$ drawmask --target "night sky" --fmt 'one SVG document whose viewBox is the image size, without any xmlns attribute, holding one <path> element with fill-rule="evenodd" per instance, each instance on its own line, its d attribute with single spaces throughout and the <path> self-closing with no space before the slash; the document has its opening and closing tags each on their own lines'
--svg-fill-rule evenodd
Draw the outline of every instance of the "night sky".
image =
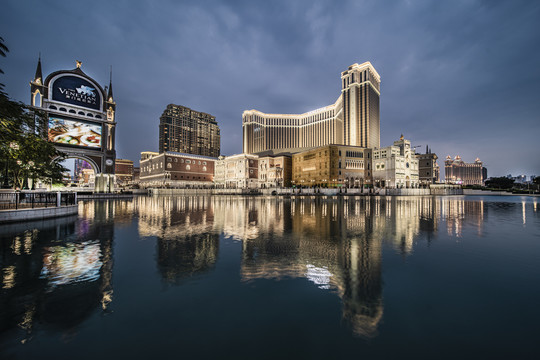
<svg viewBox="0 0 540 360">
<path fill-rule="evenodd" d="M 402 133 L 424 152 L 427 143 L 437 155 L 442 168 L 447 155 L 460 155 L 468 163 L 479 157 L 488 169 L 488 176 L 519 175 L 540 175 L 540 1 L 169 1 L 51 1 L 3 0 L 0 12 L 0 35 L 10 50 L 6 58 L 0 58 L 1 80 L 11 98 L 28 103 L 30 98 L 29 82 L 33 77 L 40 51 L 44 77 L 55 70 L 75 68 L 75 59 L 83 62 L 82 69 L 103 86 L 108 85 L 110 65 L 113 69 L 113 87 L 117 109 L 117 157 L 131 159 L 138 163 L 141 151 L 158 151 L 158 120 L 167 104 L 174 103 L 215 115 L 221 130 L 221 153 L 228 156 L 242 151 L 242 112 L 248 108 L 270 113 L 301 113 L 334 103 L 340 93 L 340 72 L 352 64 L 370 61 L 381 76 L 381 146 L 391 145 Z"/>
</svg>

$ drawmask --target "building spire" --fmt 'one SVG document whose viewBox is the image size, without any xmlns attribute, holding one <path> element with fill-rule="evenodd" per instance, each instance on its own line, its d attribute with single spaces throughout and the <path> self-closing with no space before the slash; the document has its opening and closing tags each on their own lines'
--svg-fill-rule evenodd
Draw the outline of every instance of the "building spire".
<svg viewBox="0 0 540 360">
<path fill-rule="evenodd" d="M 110 71 L 110 81 L 108 89 L 108 93 L 107 98 L 109 102 L 112 102 L 113 100 L 112 80 L 112 66 L 111 64 Z"/>
<path fill-rule="evenodd" d="M 41 53 L 39 53 L 38 63 L 37 66 L 34 79 L 34 82 L 41 84 L 42 82 L 42 77 L 41 58 Z"/>
</svg>

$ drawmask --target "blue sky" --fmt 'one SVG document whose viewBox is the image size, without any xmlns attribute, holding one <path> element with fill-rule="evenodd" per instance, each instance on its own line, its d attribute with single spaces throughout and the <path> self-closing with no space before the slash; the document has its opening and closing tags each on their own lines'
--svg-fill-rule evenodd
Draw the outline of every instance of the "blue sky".
<svg viewBox="0 0 540 360">
<path fill-rule="evenodd" d="M 8 0 L 3 2 L 0 18 L 0 34 L 11 51 L 6 58 L 0 58 L 0 66 L 5 72 L 0 78 L 10 96 L 26 103 L 30 98 L 29 82 L 33 76 L 40 51 L 44 75 L 60 69 L 74 69 L 76 60 L 83 60 L 83 70 L 103 85 L 108 85 L 109 69 L 113 65 L 113 85 L 117 110 L 117 156 L 138 161 L 141 151 L 158 149 L 158 119 L 168 103 L 174 103 L 215 115 L 222 133 L 221 151 L 225 155 L 242 152 L 241 117 L 243 110 L 254 109 L 271 113 L 301 113 L 334 103 L 340 92 L 340 72 L 352 64 L 370 61 L 381 75 L 381 146 L 391 145 L 402 134 L 424 150 L 427 143 L 439 157 L 442 166 L 446 155 L 461 155 L 464 161 L 483 160 L 491 176 L 514 174 L 540 175 L 540 45 L 540 2 L 531 1 L 179 1 L 50 1 Z"/>
</svg>

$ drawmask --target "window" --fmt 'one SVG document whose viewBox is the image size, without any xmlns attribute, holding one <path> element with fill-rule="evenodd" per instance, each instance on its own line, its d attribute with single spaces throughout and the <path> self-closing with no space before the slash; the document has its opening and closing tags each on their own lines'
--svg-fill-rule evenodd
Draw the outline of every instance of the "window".
<svg viewBox="0 0 540 360">
<path fill-rule="evenodd" d="M 167 162 L 172 162 L 172 158 L 168 157 L 167 160 Z"/>
<path fill-rule="evenodd" d="M 181 159 L 180 162 L 183 163 L 184 163 L 184 159 Z"/>
<path fill-rule="evenodd" d="M 186 165 L 186 170 L 190 170 L 190 165 Z"/>
<path fill-rule="evenodd" d="M 172 168 L 172 163 L 167 163 L 167 168 Z"/>
<path fill-rule="evenodd" d="M 187 165 L 188 164 L 191 164 L 191 160 L 186 160 Z"/>
</svg>

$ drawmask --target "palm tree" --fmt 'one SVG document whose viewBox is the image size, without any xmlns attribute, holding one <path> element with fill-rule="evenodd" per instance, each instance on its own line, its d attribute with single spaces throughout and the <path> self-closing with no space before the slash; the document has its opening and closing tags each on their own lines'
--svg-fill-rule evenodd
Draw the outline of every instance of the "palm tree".
<svg viewBox="0 0 540 360">
<path fill-rule="evenodd" d="M 0 56 L 5 57 L 6 57 L 6 53 L 10 51 L 9 50 L 5 44 L 4 45 L 4 40 L 1 36 L 0 39 Z"/>
<path fill-rule="evenodd" d="M 4 40 L 1 36 L 0 39 L 0 56 L 5 57 L 6 57 L 6 53 L 10 51 L 4 43 Z M 4 94 L 3 93 L 2 89 L 3 91 L 4 84 L 0 83 L 0 95 Z M 4 74 L 4 73 L 0 67 L 0 74 Z"/>
</svg>

